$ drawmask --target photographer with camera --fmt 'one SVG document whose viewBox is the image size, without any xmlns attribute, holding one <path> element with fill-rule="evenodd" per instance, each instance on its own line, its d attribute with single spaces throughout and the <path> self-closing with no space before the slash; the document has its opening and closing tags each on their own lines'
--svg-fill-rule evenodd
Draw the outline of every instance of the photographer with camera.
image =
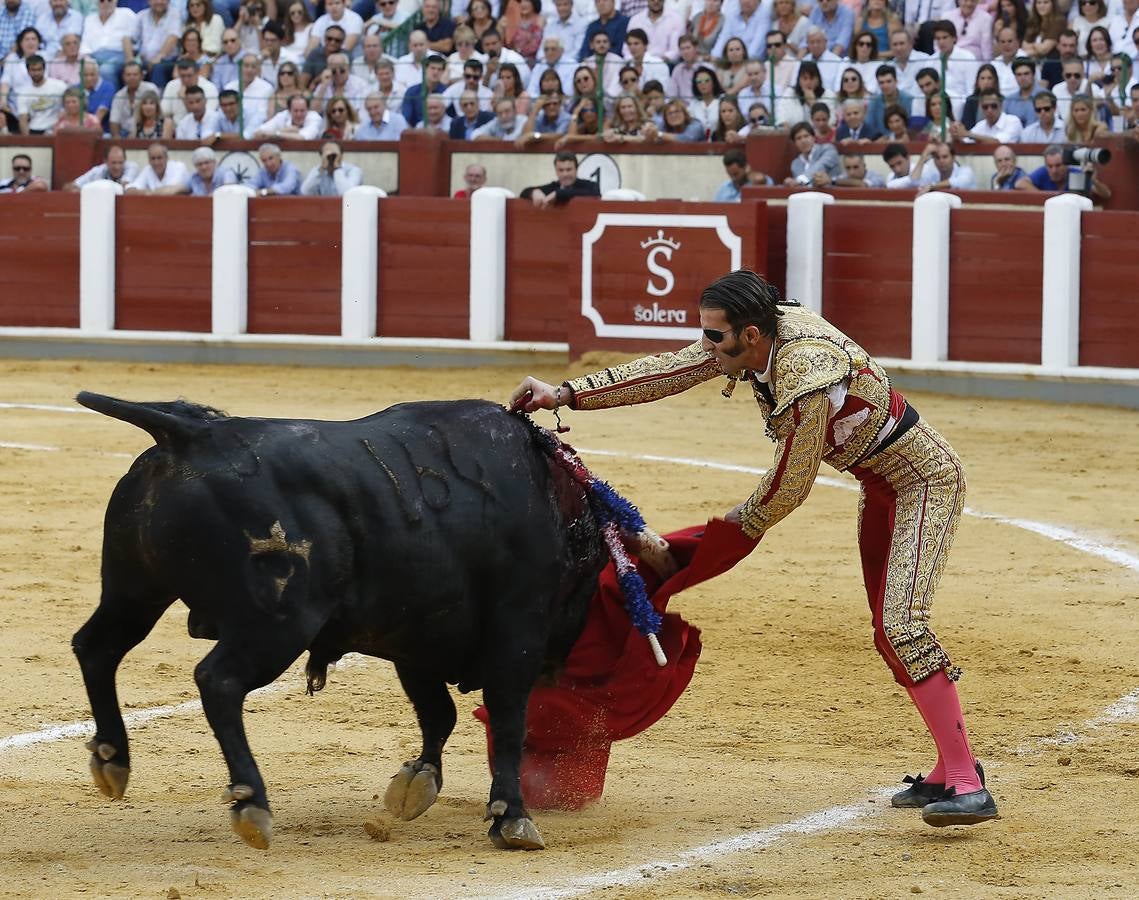
<svg viewBox="0 0 1139 900">
<path fill-rule="evenodd" d="M 361 184 L 362 172 L 358 166 L 342 162 L 343 154 L 339 145 L 334 142 L 326 142 L 320 147 L 321 164 L 313 168 L 303 182 L 300 194 L 308 196 L 342 196 L 350 189 Z"/>
<path fill-rule="evenodd" d="M 1101 200 L 1108 200 L 1111 196 L 1111 190 L 1096 176 L 1095 165 L 1110 161 L 1110 151 L 1102 148 L 1068 147 L 1052 144 L 1044 150 L 1044 164 L 1029 174 L 1029 179 L 1038 190 L 1080 193 Z"/>
<path fill-rule="evenodd" d="M 261 32 L 270 20 L 266 14 L 266 7 L 263 0 L 245 0 L 239 9 L 235 23 L 235 26 L 243 52 L 261 55 Z"/>
</svg>

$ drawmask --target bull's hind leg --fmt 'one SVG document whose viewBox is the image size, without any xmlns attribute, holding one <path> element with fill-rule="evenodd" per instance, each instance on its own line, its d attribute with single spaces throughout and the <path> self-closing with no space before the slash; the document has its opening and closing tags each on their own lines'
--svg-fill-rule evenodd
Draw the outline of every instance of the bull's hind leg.
<svg viewBox="0 0 1139 900">
<path fill-rule="evenodd" d="M 544 849 L 545 843 L 525 808 L 521 792 L 520 773 L 526 714 L 530 692 L 540 672 L 542 662 L 541 653 L 527 652 L 518 634 L 528 630 L 524 623 L 515 623 L 513 631 L 492 629 L 488 657 L 484 669 L 483 699 L 487 709 L 494 748 L 493 773 L 490 797 L 485 818 L 494 820 L 487 834 L 499 849 Z"/>
<path fill-rule="evenodd" d="M 302 653 L 308 640 L 298 640 L 295 635 L 262 631 L 258 633 L 252 628 L 237 637 L 226 635 L 195 668 L 195 676 L 206 717 L 225 757 L 231 782 L 223 797 L 223 802 L 231 802 L 231 827 L 246 843 L 258 849 L 266 849 L 270 842 L 272 819 L 264 784 L 250 749 L 243 725 L 243 704 L 248 693 L 272 682 Z"/>
<path fill-rule="evenodd" d="M 397 818 L 408 820 L 418 817 L 434 803 L 442 786 L 442 750 L 456 723 L 456 710 L 446 684 L 436 676 L 424 675 L 404 665 L 396 664 L 396 670 L 402 686 L 414 706 L 422 734 L 423 744 L 421 754 L 417 760 L 407 762 L 392 779 L 384 797 L 385 807 Z"/>
<path fill-rule="evenodd" d="M 148 635 L 173 599 L 136 598 L 104 590 L 99 606 L 91 617 L 74 635 L 71 644 L 80 665 L 96 726 L 96 734 L 86 747 L 91 751 L 90 768 L 96 785 L 103 794 L 113 799 L 121 799 L 126 789 L 130 771 L 129 742 L 118 699 L 115 680 L 117 669 L 125 655 Z"/>
</svg>

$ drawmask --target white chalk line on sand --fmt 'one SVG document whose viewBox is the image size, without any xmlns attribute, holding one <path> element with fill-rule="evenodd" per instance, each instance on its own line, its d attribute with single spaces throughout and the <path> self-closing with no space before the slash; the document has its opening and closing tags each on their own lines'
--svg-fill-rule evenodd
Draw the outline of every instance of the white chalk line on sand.
<svg viewBox="0 0 1139 900">
<path fill-rule="evenodd" d="M 49 743 L 69 738 L 95 735 L 95 720 L 88 719 L 79 721 L 48 726 L 37 731 L 16 734 L 0 739 L 0 751 L 14 750 L 45 743 Z M 157 719 L 173 717 L 200 711 L 202 707 L 201 699 L 174 704 L 148 708 L 127 712 L 122 716 L 126 728 L 137 727 Z M 250 692 L 249 697 L 270 695 L 286 691 L 297 686 L 297 682 L 290 679 L 275 682 Z M 352 652 L 330 666 L 329 670 L 340 670 L 368 663 L 368 658 Z M 4 767 L 0 761 L 0 771 Z"/>
<path fill-rule="evenodd" d="M 816 834 L 844 826 L 881 811 L 867 801 L 828 808 L 796 819 L 685 850 L 670 858 L 578 876 L 553 885 L 533 886 L 493 895 L 502 898 L 541 898 L 551 900 L 574 897 L 594 891 L 646 882 L 656 876 L 682 871 L 717 857 L 767 847 L 787 836 Z M 1021 528 L 1139 573 L 1139 556 L 1062 527 L 1027 520 L 965 509 L 967 515 Z M 1023 746 L 1016 753 L 1033 752 L 1025 749 L 1076 743 L 1086 737 L 1086 732 L 1139 717 L 1139 688 L 1112 703 L 1099 716 L 1084 723 L 1084 735 L 1066 730 Z M 585 454 L 733 472 L 762 476 L 764 468 L 696 459 L 583 448 L 578 448 Z M 28 746 L 91 733 L 95 723 L 90 720 L 53 726 L 41 730 L 0 739 L 0 750 Z M 200 700 L 136 711 L 123 716 L 128 726 L 200 710 Z M 80 408 L 0 403 L 0 408 L 27 408 L 66 412 L 87 412 Z M 859 486 L 848 480 L 819 476 L 816 483 L 846 490 L 857 490 Z M 253 693 L 275 693 L 289 687 L 289 682 L 271 684 Z M 887 797 L 891 789 L 879 788 L 866 799 Z M 21 447 L 57 451 L 60 447 Z"/>
</svg>

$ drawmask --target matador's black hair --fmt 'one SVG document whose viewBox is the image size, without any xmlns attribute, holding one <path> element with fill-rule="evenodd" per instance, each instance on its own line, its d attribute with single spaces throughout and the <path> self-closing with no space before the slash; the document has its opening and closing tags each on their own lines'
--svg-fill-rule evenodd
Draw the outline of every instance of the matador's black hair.
<svg viewBox="0 0 1139 900">
<path fill-rule="evenodd" d="M 704 289 L 700 302 L 701 308 L 722 309 L 732 328 L 738 330 L 754 323 L 768 338 L 776 335 L 777 319 L 782 313 L 778 306 L 799 306 L 798 301 L 784 299 L 778 289 L 751 270 L 739 269 L 721 277 Z"/>
</svg>

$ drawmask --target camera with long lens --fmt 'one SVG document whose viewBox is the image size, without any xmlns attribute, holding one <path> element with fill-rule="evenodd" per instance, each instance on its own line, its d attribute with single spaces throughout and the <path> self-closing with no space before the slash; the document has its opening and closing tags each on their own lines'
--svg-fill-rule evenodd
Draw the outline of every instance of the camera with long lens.
<svg viewBox="0 0 1139 900">
<path fill-rule="evenodd" d="M 1064 147 L 1063 152 L 1063 163 L 1067 165 L 1080 165 L 1103 164 L 1110 162 L 1111 152 L 1107 148 L 1079 147 Z"/>
<path fill-rule="evenodd" d="M 1072 165 L 1079 166 L 1078 170 L 1070 172 L 1068 184 L 1071 191 L 1082 194 L 1086 196 L 1090 195 L 1092 185 L 1093 165 L 1110 163 L 1111 153 L 1107 148 L 1077 147 L 1065 147 L 1063 151 L 1062 160 L 1065 165 Z"/>
</svg>

